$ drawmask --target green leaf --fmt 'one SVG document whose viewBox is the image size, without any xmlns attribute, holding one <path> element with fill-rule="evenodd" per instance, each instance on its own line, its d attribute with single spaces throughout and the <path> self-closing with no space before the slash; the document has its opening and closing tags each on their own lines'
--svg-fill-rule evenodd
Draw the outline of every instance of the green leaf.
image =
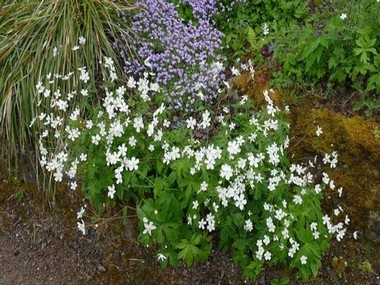
<svg viewBox="0 0 380 285">
<path fill-rule="evenodd" d="M 247 28 L 247 39 L 250 45 L 252 50 L 256 50 L 255 49 L 257 43 L 256 36 L 254 31 L 249 25 Z"/>
<path fill-rule="evenodd" d="M 318 271 L 321 266 L 321 261 L 319 259 L 315 259 L 314 262 L 311 262 L 310 265 L 311 270 L 314 277 L 317 276 Z"/>
<path fill-rule="evenodd" d="M 375 90 L 380 91 L 380 73 L 378 73 L 373 75 L 368 79 L 367 86 L 367 91 Z"/>
<path fill-rule="evenodd" d="M 201 255 L 201 251 L 198 247 L 194 245 L 189 241 L 185 239 L 182 239 L 181 242 L 176 245 L 176 248 L 181 249 L 183 249 L 178 253 L 178 257 L 181 259 L 185 260 L 186 265 L 189 267 L 192 265 L 197 256 Z"/>
<path fill-rule="evenodd" d="M 314 52 L 318 47 L 320 43 L 320 40 L 317 38 L 311 38 L 308 43 L 304 48 L 303 53 L 301 57 L 302 60 L 308 59 Z"/>
<path fill-rule="evenodd" d="M 157 177 L 154 182 L 154 195 L 155 197 L 159 197 L 160 196 L 163 189 L 166 183 L 164 179 L 160 177 Z"/>
<path fill-rule="evenodd" d="M 127 219 L 127 213 L 128 207 L 126 206 L 124 207 L 123 208 L 122 213 L 122 217 L 123 225 L 126 225 Z"/>
</svg>

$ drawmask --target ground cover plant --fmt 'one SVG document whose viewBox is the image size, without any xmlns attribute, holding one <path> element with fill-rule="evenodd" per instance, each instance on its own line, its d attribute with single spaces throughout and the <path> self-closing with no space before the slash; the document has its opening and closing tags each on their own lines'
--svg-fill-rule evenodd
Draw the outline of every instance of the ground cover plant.
<svg viewBox="0 0 380 285">
<path fill-rule="evenodd" d="M 144 0 L 133 3 L 141 9 L 130 21 L 131 28 L 126 39 L 133 44 L 131 48 L 139 57 L 132 58 L 125 50 L 125 41 L 116 43 L 121 50 L 125 72 L 140 76 L 147 71 L 153 71 L 156 75 L 156 79 L 166 93 L 166 101 L 170 101 L 170 107 L 179 110 L 189 111 L 194 109 L 195 103 L 197 98 L 207 102 L 215 101 L 218 95 L 219 84 L 223 78 L 222 73 L 224 60 L 220 52 L 222 33 L 214 27 L 212 18 L 217 12 L 215 1 L 176 1 L 186 5 L 191 10 L 184 13 L 178 12 L 174 4 L 169 1 L 162 1 Z M 185 21 L 183 17 L 187 18 L 191 16 L 191 20 Z"/>
<path fill-rule="evenodd" d="M 340 241 L 345 234 L 349 218 L 335 224 L 329 216 L 323 214 L 320 204 L 321 193 L 325 187 L 335 188 L 334 183 L 325 172 L 319 184 L 305 165 L 291 164 L 287 156 L 289 126 L 284 117 L 286 112 L 273 104 L 269 91 L 265 92 L 266 107 L 262 110 L 252 108 L 252 103 L 245 95 L 239 100 L 213 109 L 205 108 L 188 116 L 174 117 L 155 78 L 154 73 L 146 74 L 137 80 L 130 76 L 126 85 L 116 85 L 115 67 L 111 58 L 104 57 L 102 65 L 108 74 L 103 83 L 105 96 L 100 107 L 89 104 L 75 106 L 75 96 L 84 96 L 79 91 L 63 95 L 57 90 L 53 92 L 48 109 L 53 110 L 50 114 L 40 113 L 37 123 L 47 128 L 40 135 L 40 147 L 41 163 L 53 176 L 56 182 L 62 182 L 67 175 L 71 189 L 75 190 L 79 183 L 86 197 L 102 211 L 106 204 L 111 206 L 131 199 L 136 202 L 136 212 L 141 224 L 140 241 L 147 246 L 158 245 L 158 259 L 165 266 L 169 263 L 175 266 L 182 259 L 189 266 L 208 257 L 213 245 L 212 239 L 217 238 L 218 246 L 226 250 L 232 247 L 234 260 L 242 266 L 246 278 L 255 279 L 264 264 L 284 263 L 298 269 L 299 274 L 305 279 L 317 273 L 323 253 L 329 247 L 329 240 L 333 235 Z M 78 212 L 78 228 L 86 235 L 85 207 Z M 43 77 L 36 87 L 39 95 L 50 89 L 49 80 Z M 337 153 L 325 155 L 324 162 L 334 168 L 337 162 Z M 75 71 L 84 83 L 92 79 L 82 67 Z M 60 107 L 74 104 L 73 112 L 68 112 Z M 243 64 L 243 68 L 249 73 L 250 67 Z M 322 129 L 317 129 L 317 136 L 321 133 Z M 235 74 L 241 72 L 234 67 Z"/>
</svg>

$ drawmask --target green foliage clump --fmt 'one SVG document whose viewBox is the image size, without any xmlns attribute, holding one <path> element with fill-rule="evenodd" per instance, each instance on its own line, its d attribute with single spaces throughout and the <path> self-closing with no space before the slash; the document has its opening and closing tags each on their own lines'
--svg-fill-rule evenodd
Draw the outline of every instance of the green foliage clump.
<svg viewBox="0 0 380 285">
<path fill-rule="evenodd" d="M 227 0 L 222 0 L 220 3 L 222 7 L 219 12 L 215 17 L 216 24 L 217 28 L 225 34 L 223 43 L 231 57 L 235 59 L 247 56 L 255 57 L 257 61 L 262 61 L 259 52 L 264 46 L 274 42 L 273 33 L 283 27 L 288 27 L 292 24 L 303 22 L 307 15 L 307 9 L 305 1 L 299 0 L 286 1 L 276 0 L 265 1 L 259 0 L 233 1 L 234 4 Z"/>
<path fill-rule="evenodd" d="M 347 6 L 347 1 L 337 1 L 310 17 L 306 25 L 298 25 L 294 24 L 290 27 L 283 27 L 276 41 L 275 55 L 281 62 L 283 69 L 276 74 L 276 81 L 284 83 L 295 81 L 302 85 L 313 86 L 322 81 L 327 81 L 333 85 L 337 84 L 352 85 L 357 89 L 359 88 L 367 91 L 380 92 L 380 14 L 379 3 L 372 0 L 350 1 Z"/>
<path fill-rule="evenodd" d="M 88 102 L 78 105 L 75 97 L 86 97 L 86 93 L 81 90 L 74 90 L 68 94 L 52 93 L 47 108 L 54 111 L 50 115 L 40 114 L 37 123 L 45 128 L 39 139 L 42 166 L 51 173 L 55 181 L 62 182 L 67 176 L 70 188 L 74 190 L 80 184 L 86 197 L 102 211 L 105 204 L 114 205 L 127 201 L 135 201 L 140 224 L 139 240 L 146 246 L 157 245 L 159 259 L 164 267 L 169 263 L 175 266 L 181 259 L 189 266 L 208 257 L 214 244 L 225 250 L 232 250 L 233 260 L 242 266 L 246 278 L 253 279 L 257 277 L 263 266 L 282 263 L 298 269 L 299 274 L 304 278 L 317 274 L 324 251 L 329 247 L 329 240 L 335 234 L 340 241 L 346 231 L 342 222 L 335 225 L 329 216 L 323 214 L 320 203 L 323 187 L 336 187 L 324 172 L 323 183 L 314 184 L 314 178 L 305 165 L 291 164 L 287 156 L 289 124 L 285 120 L 286 112 L 274 105 L 268 90 L 264 92 L 266 107 L 257 111 L 247 97 L 211 110 L 205 105 L 197 112 L 178 118 L 165 106 L 158 84 L 154 82 L 154 74 L 146 74 L 137 80 L 130 76 L 125 85 L 117 86 L 115 68 L 111 58 L 103 58 L 103 69 L 108 78 L 102 84 L 105 95 L 101 105 L 93 105 Z M 48 79 L 42 77 L 36 93 L 41 96 L 50 84 Z M 84 67 L 74 72 L 85 83 L 91 78 Z M 81 210 L 77 227 L 86 235 L 86 226 Z M 325 158 L 326 162 L 336 165 L 336 154 Z M 57 84 L 63 80 L 58 77 Z"/>
</svg>

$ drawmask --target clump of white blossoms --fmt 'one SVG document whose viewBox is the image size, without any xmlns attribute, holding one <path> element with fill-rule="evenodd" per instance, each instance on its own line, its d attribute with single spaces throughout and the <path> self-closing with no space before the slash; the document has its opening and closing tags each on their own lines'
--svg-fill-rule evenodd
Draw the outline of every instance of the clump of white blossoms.
<svg viewBox="0 0 380 285">
<path fill-rule="evenodd" d="M 104 82 L 103 98 L 99 106 L 72 106 L 73 98 L 80 96 L 86 103 L 90 86 L 64 95 L 57 90 L 50 90 L 50 77 L 36 85 L 37 95 L 51 98 L 47 107 L 48 112 L 40 114 L 36 119 L 44 129 L 39 140 L 41 165 L 52 174 L 56 182 L 64 181 L 67 176 L 69 187 L 74 190 L 80 180 L 82 189 L 89 200 L 100 208 L 107 202 L 112 205 L 124 200 L 133 199 L 138 203 L 137 214 L 141 222 L 140 240 L 146 245 L 159 244 L 159 261 L 175 264 L 178 259 L 184 259 L 189 265 L 195 260 L 203 260 L 211 251 L 211 234 L 218 233 L 222 247 L 234 247 L 236 258 L 250 276 L 252 268 L 260 269 L 265 262 L 273 263 L 287 260 L 292 267 L 297 267 L 304 276 L 314 274 L 313 269 L 319 267 L 323 252 L 327 249 L 329 238 L 334 235 L 340 241 L 345 234 L 348 217 L 342 222 L 334 223 L 343 211 L 338 207 L 333 217 L 323 214 L 320 205 L 321 193 L 326 187 L 334 190 L 335 184 L 325 172 L 321 181 L 311 173 L 315 163 L 301 164 L 291 163 L 287 157 L 289 124 L 285 120 L 286 112 L 274 105 L 270 90 L 263 93 L 266 104 L 262 110 L 255 109 L 245 95 L 239 101 L 216 110 L 205 108 L 197 113 L 185 115 L 181 118 L 174 117 L 163 102 L 159 87 L 154 81 L 154 74 L 144 74 L 142 78 L 129 77 L 125 85 L 116 85 L 117 77 L 111 58 L 104 58 L 102 65 L 109 79 Z M 84 66 L 72 73 L 79 75 L 82 84 L 91 84 L 92 78 Z M 334 152 L 323 157 L 323 164 L 335 168 L 338 162 L 338 154 Z M 82 209 L 78 214 L 78 228 L 84 235 L 86 231 Z M 233 74 L 241 74 L 238 68 L 232 68 Z M 55 142 L 53 147 L 48 139 L 53 137 Z M 55 80 L 62 80 L 62 76 L 57 76 Z"/>
</svg>

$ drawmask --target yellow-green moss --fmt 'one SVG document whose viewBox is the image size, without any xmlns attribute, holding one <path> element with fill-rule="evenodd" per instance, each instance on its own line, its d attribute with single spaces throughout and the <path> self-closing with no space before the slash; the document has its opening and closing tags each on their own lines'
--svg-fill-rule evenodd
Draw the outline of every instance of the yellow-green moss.
<svg viewBox="0 0 380 285">
<path fill-rule="evenodd" d="M 261 80 L 257 80 L 257 78 L 252 78 L 250 74 L 242 74 L 235 79 L 235 84 L 242 94 L 247 95 L 253 101 L 256 106 L 261 106 L 266 103 L 263 94 L 264 90 L 269 90 L 271 89 L 268 85 L 267 81 Z M 270 92 L 269 95 L 274 102 L 275 105 L 279 106 L 283 106 L 283 95 L 279 92 L 273 90 L 273 92 Z"/>
<path fill-rule="evenodd" d="M 380 211 L 380 141 L 375 137 L 374 130 L 379 129 L 380 124 L 374 120 L 355 116 L 351 118 L 346 117 L 342 114 L 333 112 L 327 109 L 317 109 L 297 107 L 292 109 L 291 116 L 291 138 L 290 153 L 296 160 L 308 157 L 312 157 L 316 154 L 330 153 L 335 149 L 339 155 L 339 163 L 337 169 L 324 169 L 334 180 L 337 187 L 343 186 L 346 195 L 343 199 L 346 207 L 346 211 L 349 215 L 353 224 L 358 227 L 365 229 L 369 210 Z M 315 132 L 318 126 L 322 127 L 324 133 L 318 138 Z M 327 192 L 328 197 L 337 196 Z"/>
</svg>

